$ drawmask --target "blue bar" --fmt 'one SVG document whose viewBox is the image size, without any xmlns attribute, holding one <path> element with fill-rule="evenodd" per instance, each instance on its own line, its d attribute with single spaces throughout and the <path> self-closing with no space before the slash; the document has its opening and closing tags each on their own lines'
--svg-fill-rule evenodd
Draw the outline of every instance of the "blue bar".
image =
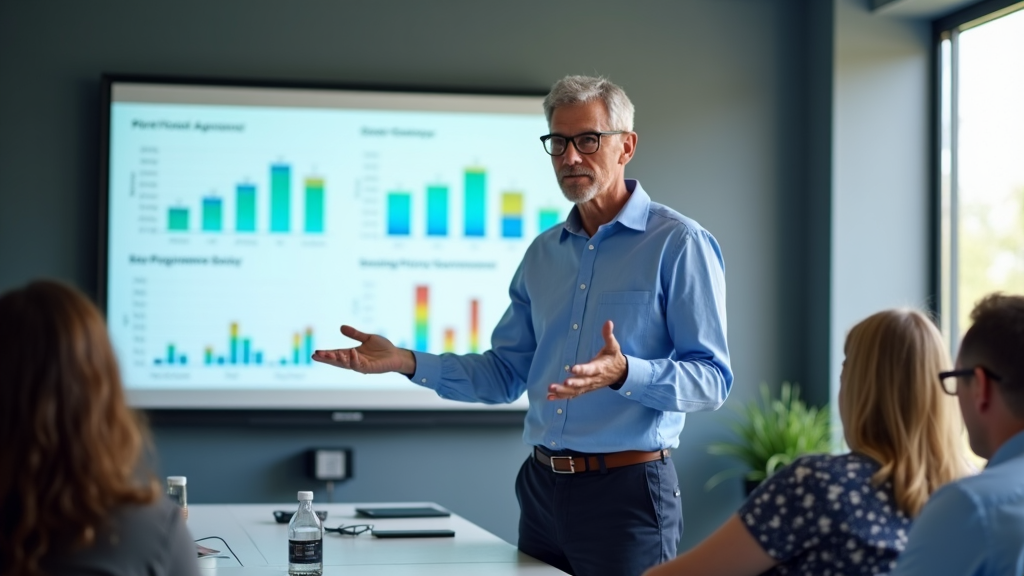
<svg viewBox="0 0 1024 576">
<path fill-rule="evenodd" d="M 387 206 L 388 234 L 406 236 L 410 235 L 411 223 L 411 195 L 407 193 L 389 193 L 387 197 Z"/>
<path fill-rule="evenodd" d="M 427 189 L 427 232 L 428 236 L 447 236 L 448 232 L 448 188 L 445 186 L 429 186 Z"/>
<path fill-rule="evenodd" d="M 504 217 L 502 220 L 502 236 L 508 238 L 521 238 L 523 234 L 522 230 L 523 226 L 522 218 Z"/>
<path fill-rule="evenodd" d="M 258 365 L 262 365 L 263 356 L 262 352 L 256 352 L 255 355 L 255 363 Z"/>
</svg>

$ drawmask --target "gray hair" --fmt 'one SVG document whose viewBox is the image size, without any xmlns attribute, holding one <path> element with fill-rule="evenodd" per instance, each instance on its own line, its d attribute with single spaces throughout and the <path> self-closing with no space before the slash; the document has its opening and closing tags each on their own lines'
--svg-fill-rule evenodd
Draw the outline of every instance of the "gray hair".
<svg viewBox="0 0 1024 576">
<path fill-rule="evenodd" d="M 608 113 L 609 130 L 633 131 L 634 106 L 622 88 L 603 77 L 593 77 L 578 75 L 571 75 L 563 78 L 553 85 L 543 104 L 549 126 L 554 110 L 560 106 L 585 104 L 598 99 L 602 100 Z"/>
</svg>

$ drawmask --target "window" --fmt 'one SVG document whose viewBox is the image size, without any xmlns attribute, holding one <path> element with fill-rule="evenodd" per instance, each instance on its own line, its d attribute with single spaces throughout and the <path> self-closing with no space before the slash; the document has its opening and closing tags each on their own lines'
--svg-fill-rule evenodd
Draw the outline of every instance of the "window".
<svg viewBox="0 0 1024 576">
<path fill-rule="evenodd" d="M 969 315 L 977 300 L 994 291 L 1024 293 L 1024 2 L 1004 7 L 972 21 L 939 28 L 940 74 L 940 286 L 943 329 L 955 347 L 970 324 Z"/>
</svg>

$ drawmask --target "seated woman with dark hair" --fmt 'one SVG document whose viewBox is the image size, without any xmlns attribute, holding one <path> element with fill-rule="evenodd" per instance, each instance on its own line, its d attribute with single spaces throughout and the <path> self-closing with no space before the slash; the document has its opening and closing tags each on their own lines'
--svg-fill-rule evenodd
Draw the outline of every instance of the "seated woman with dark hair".
<svg viewBox="0 0 1024 576">
<path fill-rule="evenodd" d="M 196 548 L 177 507 L 162 495 L 153 476 L 140 471 L 140 455 L 147 442 L 147 432 L 125 402 L 117 364 L 102 316 L 90 301 L 72 288 L 53 282 L 36 282 L 0 297 L 0 464 L 0 575 L 115 574 L 197 575 Z"/>
<path fill-rule="evenodd" d="M 839 409 L 850 454 L 804 456 L 766 480 L 722 527 L 699 545 L 675 559 L 649 570 L 645 576 L 790 574 L 845 575 L 884 574 L 893 568 L 899 552 L 904 548 L 911 523 L 934 490 L 968 472 L 956 399 L 942 393 L 938 374 L 951 365 L 940 333 L 926 316 L 913 310 L 888 310 L 873 315 L 856 325 L 847 336 L 839 397 Z"/>
</svg>

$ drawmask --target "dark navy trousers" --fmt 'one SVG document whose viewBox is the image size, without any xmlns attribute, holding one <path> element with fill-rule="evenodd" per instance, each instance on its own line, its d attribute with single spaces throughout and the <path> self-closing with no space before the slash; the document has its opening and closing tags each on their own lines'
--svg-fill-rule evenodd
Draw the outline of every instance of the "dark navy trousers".
<svg viewBox="0 0 1024 576">
<path fill-rule="evenodd" d="M 520 469 L 516 482 L 516 493 L 521 509 L 518 547 L 523 552 L 575 576 L 639 576 L 649 567 L 675 557 L 683 526 L 678 477 L 671 459 L 576 474 L 558 474 L 535 460 L 531 455 Z M 568 455 L 566 451 L 553 455 Z"/>
</svg>

